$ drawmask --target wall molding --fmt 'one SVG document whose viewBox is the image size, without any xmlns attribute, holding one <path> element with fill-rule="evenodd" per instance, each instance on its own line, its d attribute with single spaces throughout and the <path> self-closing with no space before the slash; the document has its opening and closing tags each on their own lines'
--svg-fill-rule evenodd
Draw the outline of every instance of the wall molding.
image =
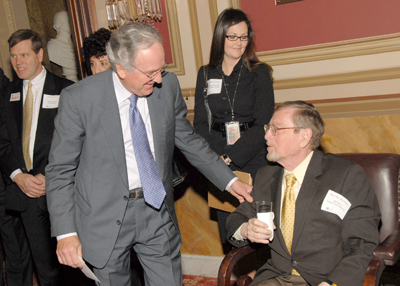
<svg viewBox="0 0 400 286">
<path fill-rule="evenodd" d="M 165 4 L 167 17 L 168 31 L 169 29 L 171 48 L 173 62 L 169 65 L 167 70 L 174 73 L 178 76 L 185 75 L 185 70 L 184 66 L 183 53 L 182 49 L 180 32 L 179 28 L 178 17 L 176 6 L 176 0 L 165 0 Z"/>
<path fill-rule="evenodd" d="M 213 0 L 210 0 L 208 1 L 209 3 L 210 17 L 212 30 L 212 34 L 213 34 L 215 25 L 219 15 L 218 14 L 218 10 L 217 1 Z"/>
<path fill-rule="evenodd" d="M 7 22 L 9 30 L 12 33 L 16 31 L 17 29 L 14 13 L 11 1 L 9 0 L 4 0 L 4 4 L 5 10 L 7 17 Z"/>
<path fill-rule="evenodd" d="M 318 76 L 297 78 L 281 80 L 274 80 L 274 90 L 298 88 L 321 86 L 339 84 L 355 83 L 373 81 L 393 79 L 400 78 L 400 67 L 396 67 L 394 68 L 389 68 L 383 69 L 362 71 L 329 75 Z"/>
<path fill-rule="evenodd" d="M 261 61 L 265 62 L 273 66 L 324 60 L 373 54 L 396 51 L 400 51 L 400 33 L 395 33 L 386 35 L 364 38 L 330 43 L 313 45 L 307 46 L 270 51 L 258 52 L 257 55 Z"/>
<path fill-rule="evenodd" d="M 338 118 L 349 117 L 372 116 L 400 114 L 400 94 L 386 94 L 384 95 L 369 96 L 359 97 L 341 98 L 318 100 L 307 100 L 307 102 L 312 103 L 319 111 L 323 118 Z M 194 97 L 195 89 L 188 88 L 190 89 L 182 89 L 182 94 L 184 98 L 189 97 Z M 189 109 L 187 118 L 192 119 L 194 114 L 194 109 Z M 277 106 L 280 103 L 276 103 Z"/>
<path fill-rule="evenodd" d="M 320 86 L 343 84 L 364 82 L 384 80 L 400 78 L 400 68 L 396 67 L 392 68 L 373 70 L 363 71 L 330 75 L 308 77 L 288 79 L 282 80 L 274 80 L 274 90 L 278 90 L 300 88 Z M 194 97 L 195 92 L 195 88 L 187 88 L 182 90 L 183 97 Z"/>
<path fill-rule="evenodd" d="M 199 69 L 203 64 L 203 60 L 201 44 L 200 33 L 199 24 L 197 14 L 197 10 L 196 1 L 188 1 L 189 10 L 191 26 L 192 36 L 193 43 L 195 56 L 196 70 L 200 70 Z"/>
<path fill-rule="evenodd" d="M 241 9 L 241 5 L 240 0 L 232 0 L 228 1 L 230 2 L 230 7 L 234 8 L 235 9 Z"/>
</svg>

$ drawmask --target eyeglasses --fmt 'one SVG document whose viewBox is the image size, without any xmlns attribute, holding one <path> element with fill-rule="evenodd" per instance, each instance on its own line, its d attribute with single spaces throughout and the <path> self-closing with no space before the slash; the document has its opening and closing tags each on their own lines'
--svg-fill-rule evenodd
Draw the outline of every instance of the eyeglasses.
<svg viewBox="0 0 400 286">
<path fill-rule="evenodd" d="M 159 73 L 164 73 L 169 64 L 166 62 L 165 61 L 165 65 L 160 69 L 154 72 L 153 74 L 149 75 L 146 73 L 142 71 L 138 68 L 134 66 L 132 67 L 134 68 L 141 72 L 141 73 L 145 75 L 150 79 L 148 80 L 152 81 L 156 78 Z"/>
<path fill-rule="evenodd" d="M 249 36 L 245 35 L 247 36 L 241 36 L 229 35 L 224 36 L 229 40 L 232 41 L 237 41 L 235 40 L 240 39 L 240 41 L 247 41 L 249 40 Z"/>
<path fill-rule="evenodd" d="M 305 127 L 292 127 L 278 128 L 275 126 L 271 124 L 266 124 L 265 123 L 264 128 L 265 133 L 267 133 L 269 129 L 270 130 L 272 135 L 275 136 L 276 136 L 278 130 L 295 129 L 301 129 Z"/>
</svg>

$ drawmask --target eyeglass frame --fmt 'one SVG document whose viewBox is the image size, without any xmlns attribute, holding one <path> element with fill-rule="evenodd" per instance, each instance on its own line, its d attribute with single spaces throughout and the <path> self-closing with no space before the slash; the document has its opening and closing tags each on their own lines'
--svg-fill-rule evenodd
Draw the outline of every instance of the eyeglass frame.
<svg viewBox="0 0 400 286">
<path fill-rule="evenodd" d="M 265 124 L 264 126 L 264 130 L 266 134 L 268 131 L 269 130 L 271 130 L 271 134 L 274 136 L 276 136 L 277 135 L 277 131 L 282 130 L 293 129 L 297 130 L 300 129 L 304 129 L 304 127 L 289 127 L 277 128 L 275 125 L 271 124 Z"/>
<path fill-rule="evenodd" d="M 243 36 L 229 35 L 225 35 L 226 38 L 230 41 L 238 41 L 236 40 L 240 39 L 240 41 L 249 41 L 249 37 L 250 38 L 248 35 Z M 235 39 L 229 39 L 229 37 L 235 37 Z M 247 38 L 246 40 L 242 40 L 242 38 Z"/>
<path fill-rule="evenodd" d="M 163 67 L 156 71 L 151 75 L 149 75 L 138 68 L 134 66 L 131 66 L 141 72 L 141 73 L 145 75 L 150 79 L 148 80 L 152 81 L 156 78 L 159 73 L 164 73 L 166 69 L 169 65 L 168 61 L 167 63 L 166 61 Z"/>
</svg>

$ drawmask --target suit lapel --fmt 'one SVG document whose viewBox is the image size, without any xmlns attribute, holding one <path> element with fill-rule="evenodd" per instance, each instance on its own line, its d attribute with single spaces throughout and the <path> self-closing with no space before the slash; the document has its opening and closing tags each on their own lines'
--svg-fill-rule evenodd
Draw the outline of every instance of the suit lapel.
<svg viewBox="0 0 400 286">
<path fill-rule="evenodd" d="M 8 129 L 10 130 L 8 131 L 13 130 L 9 135 L 14 138 L 14 139 L 21 147 L 22 143 L 21 139 L 22 133 L 22 127 L 23 105 L 23 81 L 19 79 L 16 79 L 13 83 L 13 87 L 11 93 L 20 93 L 20 100 L 18 101 L 11 102 L 9 97 L 7 100 L 9 101 L 10 110 L 9 108 L 10 116 L 15 125 L 14 128 Z"/>
<path fill-rule="evenodd" d="M 272 190 L 276 190 L 275 194 L 276 192 L 275 198 L 273 201 L 275 202 L 273 207 L 274 209 L 276 230 L 280 230 L 275 232 L 274 236 L 274 240 L 277 240 L 282 247 L 287 253 L 289 255 L 290 255 L 286 247 L 286 244 L 282 235 L 282 232 L 280 231 L 281 225 L 281 208 L 282 186 L 282 179 L 284 170 L 283 168 L 279 168 L 277 172 L 273 175 L 273 179 L 271 185 L 271 192 L 273 195 L 274 191 Z"/>
<path fill-rule="evenodd" d="M 99 102 L 100 106 L 104 109 L 104 111 L 100 119 L 100 121 L 107 139 L 111 152 L 114 158 L 122 180 L 128 190 L 129 188 L 128 178 L 127 171 L 125 153 L 125 149 L 123 139 L 122 127 L 121 126 L 119 109 L 118 104 L 116 98 L 114 86 L 112 78 L 112 70 L 103 73 L 108 73 L 104 85 L 101 86 L 104 87 L 103 92 L 98 92 L 100 93 L 95 95 L 103 97 Z"/>
<path fill-rule="evenodd" d="M 315 195 L 320 188 L 321 184 L 317 177 L 322 174 L 322 152 L 315 150 L 312 158 L 310 162 L 303 181 L 296 203 L 295 224 L 293 236 L 292 253 L 293 253 L 304 228 L 305 223 L 313 200 Z"/>
<path fill-rule="evenodd" d="M 164 105 L 161 101 L 161 96 L 160 89 L 155 86 L 151 95 L 147 99 L 148 104 L 153 136 L 154 147 L 155 151 L 155 159 L 158 170 L 161 178 L 163 178 L 165 162 L 165 142 L 167 142 L 166 137 L 165 139 L 166 134 L 165 117 L 165 112 Z"/>
<path fill-rule="evenodd" d="M 54 129 L 54 120 L 58 112 L 58 108 L 43 108 L 43 100 L 45 94 L 54 95 L 60 95 L 54 81 L 53 75 L 47 71 L 40 103 L 36 134 L 34 146 L 34 153 L 33 160 L 35 161 L 35 155 L 41 150 L 43 146 L 48 144 L 52 140 Z M 36 165 L 34 161 L 34 166 L 38 166 L 36 161 Z"/>
</svg>

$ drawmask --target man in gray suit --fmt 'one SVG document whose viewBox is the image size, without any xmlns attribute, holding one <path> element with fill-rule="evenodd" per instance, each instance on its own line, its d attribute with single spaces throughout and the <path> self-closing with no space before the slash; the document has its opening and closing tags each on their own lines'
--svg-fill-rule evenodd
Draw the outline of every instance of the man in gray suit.
<svg viewBox="0 0 400 286">
<path fill-rule="evenodd" d="M 174 205 L 171 170 L 174 144 L 180 149 L 190 162 L 209 178 L 220 189 L 227 189 L 241 201 L 251 201 L 251 187 L 239 181 L 220 158 L 209 147 L 205 140 L 195 133 L 186 116 L 187 111 L 176 75 L 164 72 L 165 58 L 161 37 L 155 29 L 145 24 L 130 23 L 115 31 L 106 47 L 112 69 L 85 79 L 63 91 L 58 115 L 55 121 L 55 132 L 48 165 L 46 169 L 46 183 L 49 209 L 52 225 L 52 235 L 58 238 L 57 254 L 60 262 L 73 267 L 82 267 L 80 256 L 91 264 L 102 285 L 130 285 L 129 262 L 129 251 L 133 246 L 144 269 L 146 285 L 182 285 L 180 248 L 181 240 Z M 148 161 L 143 164 L 144 156 Z"/>
<path fill-rule="evenodd" d="M 364 170 L 354 163 L 331 154 L 323 153 L 317 149 L 324 131 L 323 122 L 320 115 L 314 106 L 303 101 L 284 102 L 278 106 L 269 124 L 265 126 L 268 151 L 267 159 L 280 164 L 269 164 L 258 171 L 252 195 L 255 202 L 263 200 L 272 202 L 275 216 L 274 222 L 276 226 L 273 236 L 267 224 L 256 218 L 256 204 L 244 202 L 227 219 L 227 232 L 231 243 L 238 247 L 244 246 L 250 242 L 268 244 L 271 249 L 271 258 L 257 272 L 251 285 L 264 286 L 286 285 L 307 286 L 327 286 L 331 285 L 348 286 L 362 286 L 366 269 L 379 240 L 378 226 L 380 219 L 380 211 L 375 193 L 370 186 Z"/>
</svg>

